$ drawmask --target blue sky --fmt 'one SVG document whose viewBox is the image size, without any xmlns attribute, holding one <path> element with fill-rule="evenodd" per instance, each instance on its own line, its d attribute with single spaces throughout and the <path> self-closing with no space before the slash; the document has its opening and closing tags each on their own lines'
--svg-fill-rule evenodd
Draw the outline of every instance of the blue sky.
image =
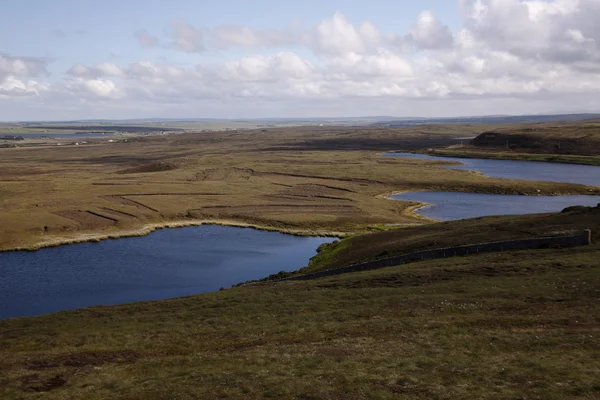
<svg viewBox="0 0 600 400">
<path fill-rule="evenodd" d="M 433 9 L 444 17 L 446 23 L 458 26 L 458 10 L 453 1 L 443 0 L 399 1 L 388 0 L 358 1 L 336 0 L 332 1 L 306 0 L 299 2 L 289 2 L 277 0 L 215 0 L 107 0 L 103 1 L 81 0 L 3 0 L 0 6 L 4 22 L 0 25 L 0 50 L 5 53 L 49 57 L 56 60 L 51 67 L 52 72 L 58 74 L 76 62 L 86 64 L 99 63 L 116 56 L 126 62 L 167 56 L 175 60 L 187 60 L 193 62 L 207 58 L 230 58 L 236 55 L 227 53 L 196 55 L 192 57 L 183 57 L 172 52 L 150 51 L 139 47 L 133 35 L 135 30 L 146 29 L 151 33 L 159 36 L 168 32 L 170 21 L 184 19 L 194 25 L 209 28 L 227 24 L 251 25 L 256 28 L 276 28 L 282 25 L 297 22 L 310 26 L 338 12 L 342 12 L 351 21 L 358 23 L 368 20 L 373 22 L 383 30 L 391 32 L 406 32 L 423 9 Z"/>
<path fill-rule="evenodd" d="M 3 22 L 0 26 L 0 120 L 68 118 L 189 117 L 307 116 L 383 114 L 439 116 L 530 112 L 591 111 L 598 109 L 597 87 L 589 82 L 598 78 L 600 31 L 595 22 L 600 15 L 600 6 L 596 0 L 521 0 L 319 1 L 288 2 L 268 0 L 247 1 L 137 0 L 80 1 L 3 0 L 0 6 Z"/>
</svg>

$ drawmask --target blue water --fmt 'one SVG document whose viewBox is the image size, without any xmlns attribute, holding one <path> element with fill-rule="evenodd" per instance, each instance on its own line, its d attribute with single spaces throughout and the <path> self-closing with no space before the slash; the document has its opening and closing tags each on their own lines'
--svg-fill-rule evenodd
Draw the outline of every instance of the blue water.
<svg viewBox="0 0 600 400">
<path fill-rule="evenodd" d="M 584 165 L 542 162 L 499 160 L 473 159 L 430 156 L 426 155 L 406 153 L 385 153 L 386 156 L 400 157 L 455 162 L 465 164 L 460 166 L 447 166 L 444 168 L 478 171 L 490 177 L 527 180 L 572 183 L 581 184 L 600 187 L 600 167 Z"/>
<path fill-rule="evenodd" d="M 413 201 L 429 204 L 416 212 L 431 219 L 443 221 L 464 219 L 492 215 L 510 215 L 552 212 L 557 212 L 574 205 L 595 206 L 600 202 L 600 196 L 535 196 L 501 195 L 446 192 L 411 192 L 389 196 L 393 199 Z M 451 158 L 405 153 L 387 153 L 388 156 L 459 162 L 467 165 L 459 166 L 448 166 L 443 168 L 463 169 L 479 171 L 490 177 L 543 181 L 574 183 L 596 186 L 600 186 L 600 167 L 571 164 L 557 164 L 544 162 Z"/>
<path fill-rule="evenodd" d="M 250 229 L 214 226 L 193 227 L 161 230 L 144 237 L 109 240 L 96 243 L 84 243 L 45 249 L 34 252 L 0 252 L 0 319 L 41 314 L 96 305 L 111 305 L 132 302 L 164 299 L 214 291 L 248 280 L 262 278 L 282 270 L 292 271 L 306 266 L 319 245 L 334 240 L 330 238 L 300 237 Z"/>
<path fill-rule="evenodd" d="M 415 201 L 430 204 L 416 211 L 420 214 L 429 218 L 440 221 L 457 220 L 492 215 L 513 215 L 552 212 L 558 212 L 570 206 L 578 205 L 587 206 L 595 206 L 600 203 L 600 196 L 529 196 L 482 194 L 446 192 L 411 192 L 389 196 L 395 200 L 404 200 Z"/>
</svg>

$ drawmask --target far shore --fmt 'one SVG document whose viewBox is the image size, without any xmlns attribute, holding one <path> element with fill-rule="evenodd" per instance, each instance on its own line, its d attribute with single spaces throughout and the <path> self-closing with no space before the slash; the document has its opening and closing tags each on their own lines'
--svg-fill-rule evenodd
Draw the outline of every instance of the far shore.
<svg viewBox="0 0 600 400">
<path fill-rule="evenodd" d="M 48 248 L 71 244 L 91 242 L 97 242 L 105 240 L 132 237 L 142 237 L 161 229 L 190 227 L 206 225 L 213 225 L 242 228 L 247 228 L 268 231 L 297 236 L 314 237 L 344 237 L 350 235 L 348 233 L 329 231 L 277 228 L 268 226 L 228 220 L 214 220 L 191 220 L 169 221 L 146 224 L 140 227 L 118 231 L 110 232 L 75 233 L 70 235 L 58 235 L 36 242 L 30 246 L 25 246 L 1 249 L 0 252 L 21 251 L 34 251 L 45 248 Z"/>
</svg>

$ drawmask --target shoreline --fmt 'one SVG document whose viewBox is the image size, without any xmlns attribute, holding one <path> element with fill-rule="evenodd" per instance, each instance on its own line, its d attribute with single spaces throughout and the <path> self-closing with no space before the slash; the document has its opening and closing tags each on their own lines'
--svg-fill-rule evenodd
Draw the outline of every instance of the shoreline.
<svg viewBox="0 0 600 400">
<path fill-rule="evenodd" d="M 342 232 L 305 230 L 299 229 L 280 229 L 272 227 L 228 220 L 221 220 L 199 219 L 197 220 L 183 220 L 158 223 L 152 223 L 146 224 L 138 228 L 134 228 L 108 233 L 82 233 L 71 235 L 56 236 L 45 240 L 39 241 L 32 245 L 27 247 L 23 246 L 3 249 L 0 249 L 0 253 L 5 252 L 28 251 L 36 251 L 41 249 L 81 243 L 94 243 L 106 240 L 146 236 L 158 230 L 174 228 L 195 227 L 206 225 L 210 225 L 241 228 L 247 228 L 303 237 L 321 237 L 342 238 L 352 234 Z"/>
<path fill-rule="evenodd" d="M 392 196 L 407 193 L 416 193 L 419 191 L 397 191 L 387 194 L 381 196 L 387 200 L 396 201 L 400 201 L 418 203 L 417 205 L 407 207 L 403 212 L 404 214 L 430 223 L 434 223 L 443 222 L 438 220 L 432 219 L 423 215 L 418 213 L 418 210 L 435 205 L 436 204 L 427 203 L 418 201 L 406 200 L 397 200 L 390 197 Z"/>
<path fill-rule="evenodd" d="M 523 153 L 510 153 L 496 152 L 492 153 L 472 151 L 474 152 L 449 150 L 444 149 L 438 150 L 433 149 L 420 152 L 413 152 L 413 154 L 419 154 L 440 157 L 458 158 L 467 159 L 482 159 L 506 161 L 516 161 L 540 163 L 565 164 L 577 165 L 600 166 L 600 160 L 594 156 L 551 154 Z"/>
<path fill-rule="evenodd" d="M 0 252 L 35 251 L 43 249 L 81 243 L 95 243 L 106 240 L 146 236 L 160 229 L 178 228 L 208 225 L 254 229 L 302 237 L 323 237 L 342 238 L 360 233 L 354 232 L 321 231 L 306 229 L 277 228 L 272 226 L 255 224 L 231 220 L 209 219 L 195 219 L 191 220 L 178 220 L 144 224 L 137 228 L 130 228 L 118 231 L 101 233 L 97 232 L 84 232 L 67 235 L 59 235 L 38 241 L 29 246 L 21 246 L 0 248 Z M 408 207 L 402 211 L 402 215 L 429 223 L 441 222 L 418 214 L 417 210 L 430 205 L 425 203 L 417 202 L 417 205 Z M 397 201 L 389 198 L 395 194 L 407 193 L 411 191 L 395 191 L 374 196 L 378 198 Z M 398 226 L 410 226 L 410 223 L 398 223 Z"/>
</svg>

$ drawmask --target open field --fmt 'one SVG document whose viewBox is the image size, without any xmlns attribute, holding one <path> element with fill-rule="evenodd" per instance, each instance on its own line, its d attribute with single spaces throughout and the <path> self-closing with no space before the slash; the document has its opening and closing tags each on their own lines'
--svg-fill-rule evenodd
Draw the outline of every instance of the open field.
<svg viewBox="0 0 600 400">
<path fill-rule="evenodd" d="M 540 399 L 596 399 L 600 394 L 600 318 L 600 244 L 572 249 L 547 249 L 479 255 L 422 262 L 307 282 L 286 282 L 245 286 L 210 294 L 172 300 L 62 312 L 46 316 L 0 321 L 0 398 L 18 398 L 75 399 L 84 398 L 171 399 L 216 398 L 249 399 L 269 398 L 280 399 L 496 399 L 517 398 Z M 569 228 L 598 227 L 598 210 L 585 210 Z M 481 220 L 445 223 L 451 235 L 467 235 Z M 550 222 L 558 224 L 565 215 L 526 217 L 522 225 Z M 376 241 L 369 237 L 351 242 L 355 251 L 367 251 Z M 492 226 L 518 226 L 517 218 L 483 219 Z M 423 228 L 409 228 L 399 231 L 408 240 L 415 233 L 417 244 Z M 491 229 L 488 238 L 501 238 L 505 233 L 500 229 Z"/>
<path fill-rule="evenodd" d="M 440 168 L 439 162 L 383 157 L 379 153 L 390 150 L 413 150 L 446 146 L 455 142 L 454 137 L 476 134 L 486 126 L 447 125 L 397 129 L 358 127 L 307 127 L 236 132 L 192 133 L 127 139 L 111 143 L 99 141 L 79 146 L 74 145 L 0 149 L 0 249 L 31 248 L 47 243 L 57 244 L 111 236 L 152 225 L 191 221 L 228 221 L 301 234 L 354 233 L 368 231 L 370 226 L 424 222 L 410 212 L 417 204 L 384 199 L 386 194 L 410 190 L 435 190 L 522 194 L 595 194 L 598 189 L 578 185 L 516 181 L 488 178 L 472 172 Z"/>
<path fill-rule="evenodd" d="M 0 137 L 4 135 L 15 135 L 72 134 L 88 132 L 101 132 L 154 134 L 164 132 L 196 132 L 242 130 L 282 128 L 305 126 L 326 126 L 365 125 L 372 121 L 368 119 L 335 119 L 327 120 L 323 119 L 305 120 L 268 119 L 262 120 L 221 120 L 217 119 L 195 120 L 159 120 L 103 121 L 42 122 L 12 123 L 0 122 Z"/>
</svg>

